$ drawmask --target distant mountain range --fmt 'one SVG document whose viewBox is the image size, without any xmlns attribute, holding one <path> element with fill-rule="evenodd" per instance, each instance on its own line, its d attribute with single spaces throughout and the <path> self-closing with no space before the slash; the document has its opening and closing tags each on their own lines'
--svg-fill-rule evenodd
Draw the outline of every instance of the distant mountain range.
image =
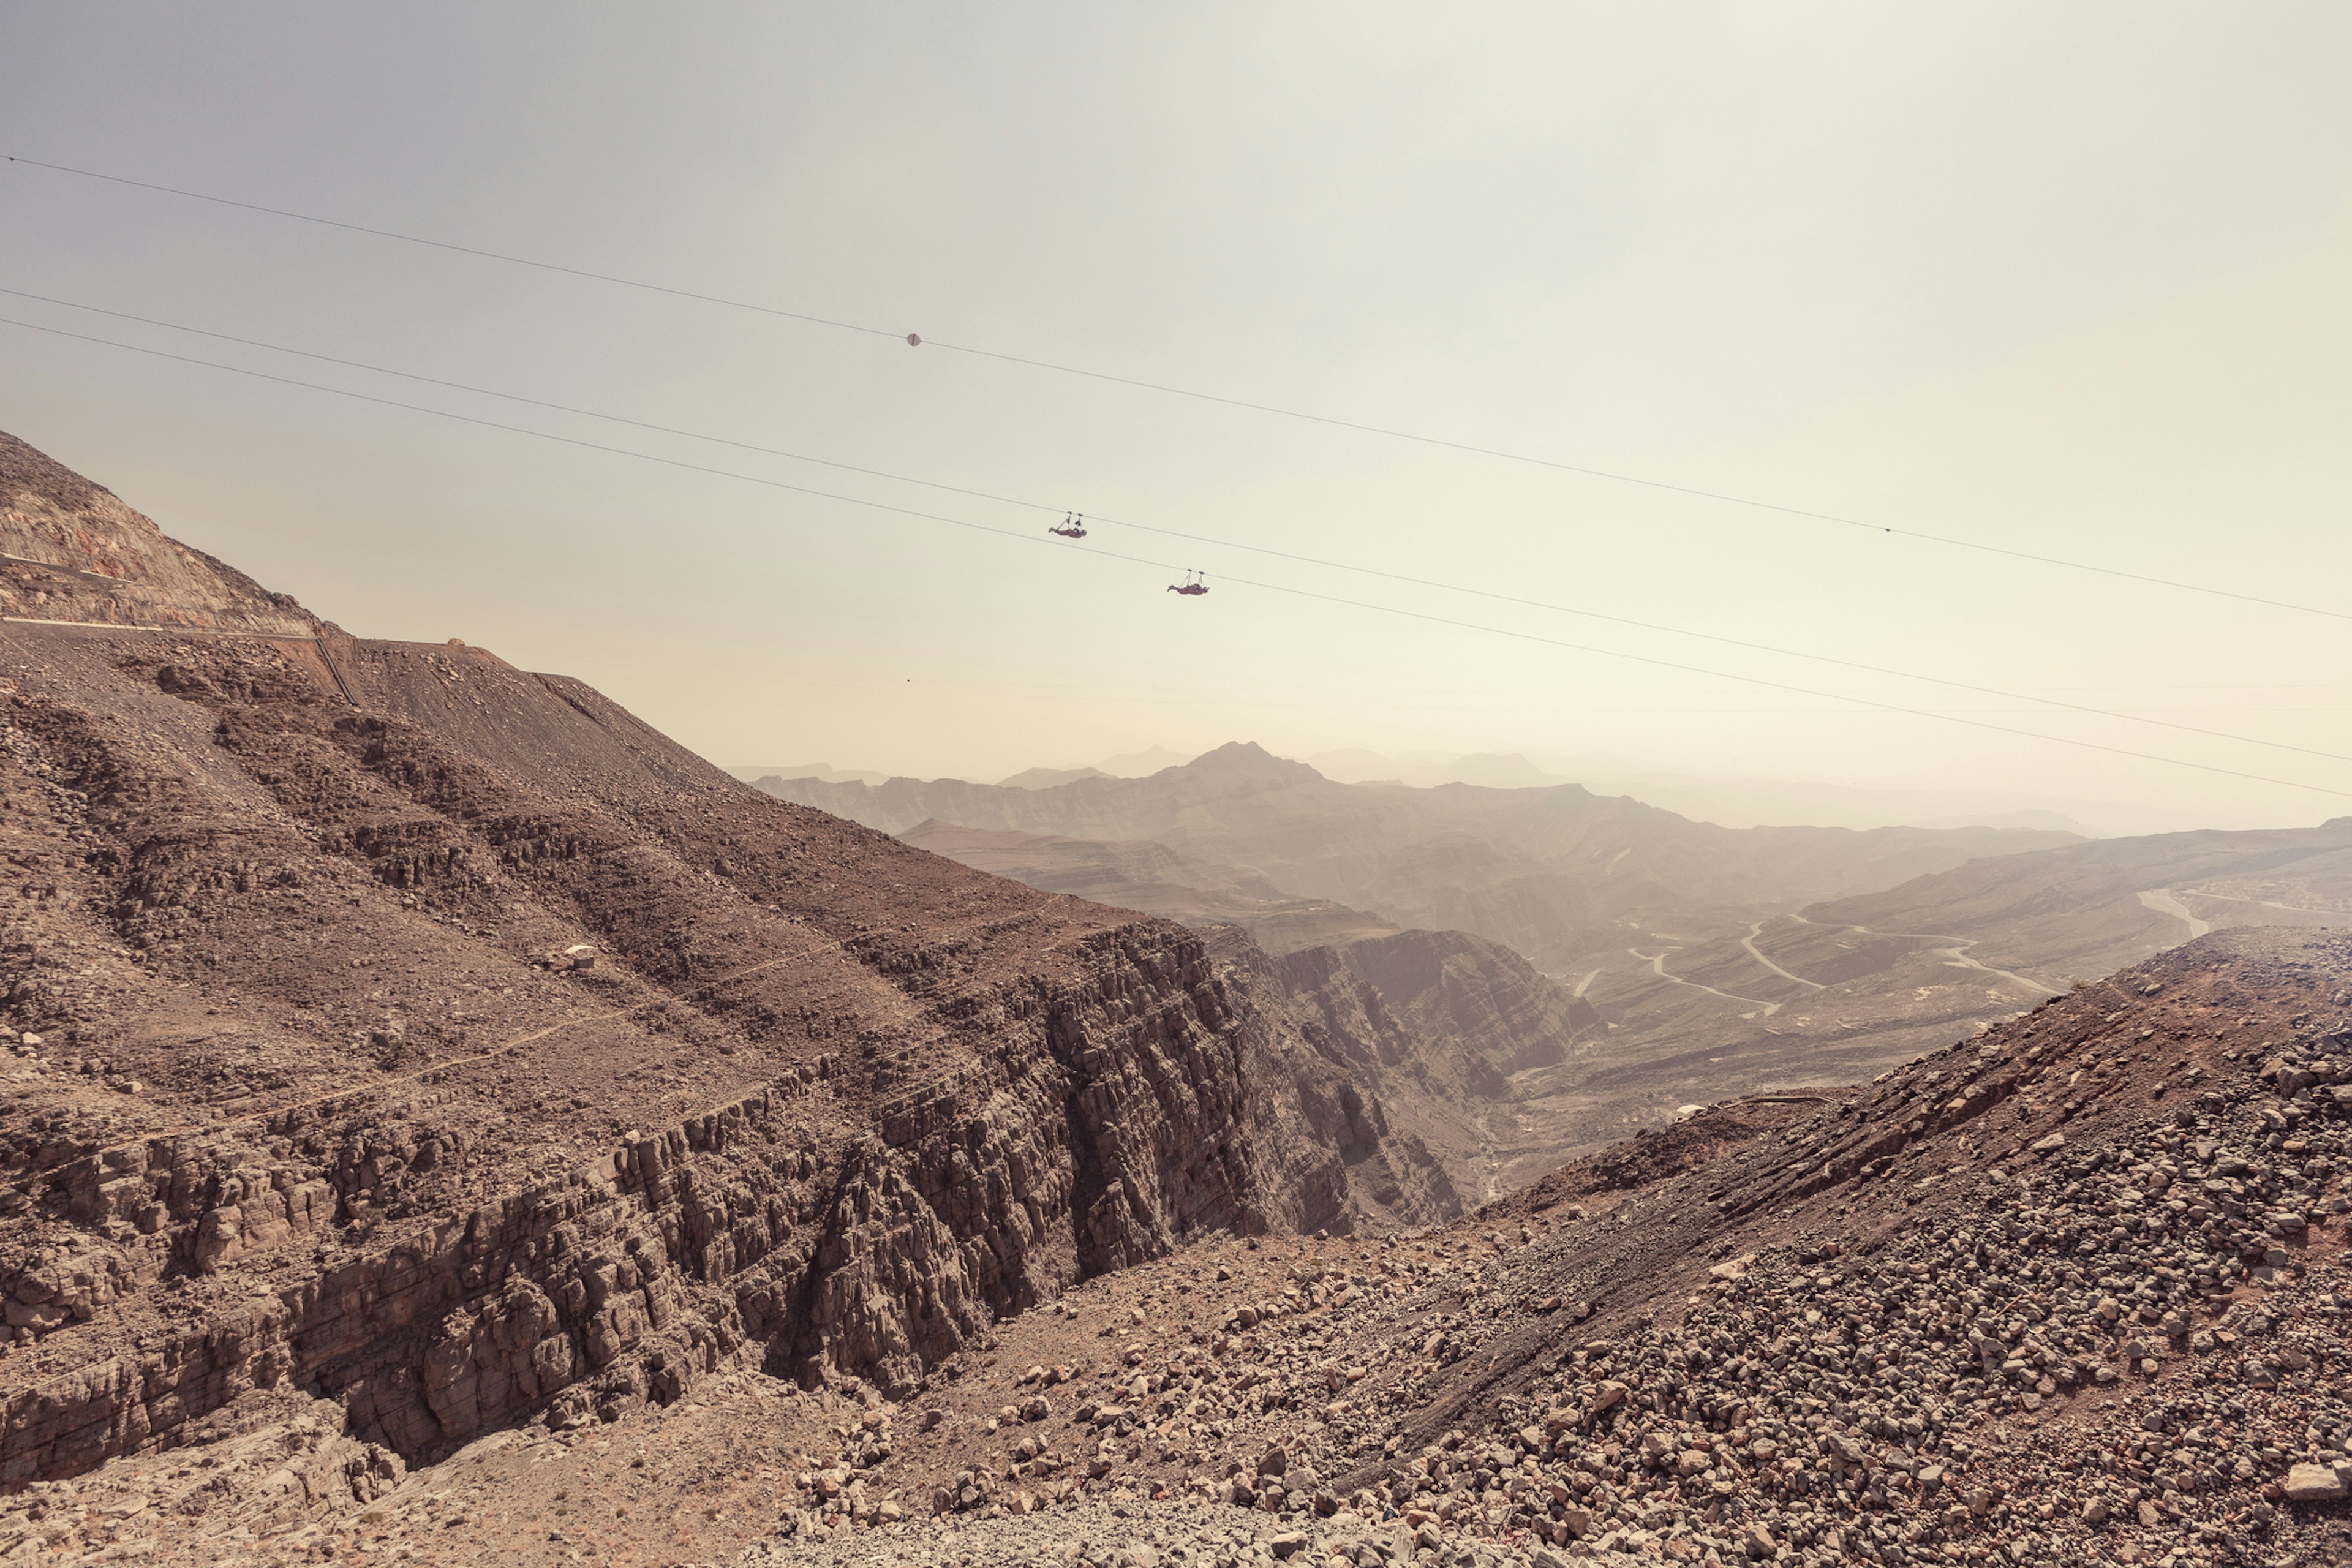
<svg viewBox="0 0 2352 1568">
<path fill-rule="evenodd" d="M 1696 773 L 1612 752 L 1569 756 L 1411 752 L 1391 755 L 1353 747 L 1299 758 L 1332 782 L 1396 784 L 1425 789 L 1457 783 L 1496 788 L 1530 788 L 1576 783 L 1601 795 L 1626 795 L 1688 817 L 1733 828 L 1757 826 L 2007 827 L 2065 832 L 2086 837 L 2168 831 L 2179 826 L 2158 812 L 2120 803 L 1981 791 L 1861 787 L 1823 782 Z M 1013 787 L 1047 788 L 1089 776 L 1139 778 L 1189 761 L 1185 754 L 1157 746 L 1080 765 L 1031 768 L 996 782 Z M 881 784 L 893 775 L 876 770 L 835 769 L 823 763 L 730 767 L 729 772 L 750 783 L 767 776 Z"/>
<path fill-rule="evenodd" d="M 1032 789 L 1048 788 L 1085 779 L 1118 776 L 1091 766 L 1067 769 L 1031 768 L 1000 781 L 1002 786 Z"/>
<path fill-rule="evenodd" d="M 788 779 L 813 778 L 827 783 L 846 782 L 885 784 L 890 775 L 876 771 L 837 770 L 824 762 L 796 764 L 768 764 L 732 766 L 722 770 L 743 782 L 751 783 L 762 778 L 773 777 Z"/>
<path fill-rule="evenodd" d="M 998 781 L 1003 786 L 1031 789 L 1046 788 L 1091 777 L 1141 777 L 1186 762 L 1185 755 L 1157 746 L 1135 752 L 1111 756 L 1095 763 L 1063 768 L 1034 767 Z M 730 766 L 723 771 L 749 784 L 766 778 L 791 780 L 811 778 L 828 783 L 885 784 L 895 775 L 874 770 L 836 769 L 825 762 L 797 764 L 760 764 Z"/>
<path fill-rule="evenodd" d="M 1359 968 L 1397 928 L 1467 932 L 1533 961 L 1550 994 L 1593 1010 L 1574 1050 L 1539 1062 L 1490 1027 L 1487 1047 L 1518 1062 L 1506 1089 L 1471 1072 L 1496 1101 L 1472 1127 L 1436 1112 L 1412 1117 L 1459 1187 L 1512 1183 L 1569 1149 L 1654 1121 L 1680 1103 L 1785 1084 L 1866 1077 L 2218 925 L 2352 923 L 2352 818 L 2312 829 L 2174 834 L 2093 840 L 2047 827 L 2037 814 L 2001 826 L 1727 828 L 1572 784 L 1345 784 L 1240 742 L 1138 780 L 1091 772 L 1063 783 L 758 781 L 766 792 L 901 835 L 907 842 L 1030 885 L 1168 916 L 1202 928 L 1240 927 L 1280 963 Z M 1454 989 L 1503 984 L 1495 948 L 1456 951 Z M 1519 775 L 1526 758 L 1482 763 L 1490 778 Z M 1523 1004 L 1496 1016 L 1529 1018 L 1542 1011 Z"/>
<path fill-rule="evenodd" d="M 1360 748 L 1313 754 L 1303 759 L 1337 782 L 1398 782 L 1423 788 L 1460 782 L 1494 787 L 1531 787 L 1578 782 L 1600 795 L 1628 795 L 1684 816 L 1732 827 L 1774 825 L 1870 827 L 1902 826 L 1930 827 L 1985 826 L 2042 828 L 2088 837 L 2148 831 L 2162 825 L 2155 814 L 2120 804 L 1972 791 L 1868 788 L 1822 782 L 1695 773 L 1636 758 L 1607 753 L 1565 756 L 1480 753 L 1454 756 L 1420 752 L 1391 757 Z"/>
<path fill-rule="evenodd" d="M 1186 858 L 1255 870 L 1292 897 L 1333 900 L 1408 926 L 1466 931 L 1505 942 L 1548 969 L 1562 973 L 1609 936 L 1594 931 L 1631 910 L 1736 905 L 1781 909 L 1873 890 L 1979 858 L 2076 842 L 2073 836 L 2037 830 L 1770 827 L 1727 829 L 1569 784 L 1533 788 L 1347 784 L 1239 742 L 1141 779 L 1087 777 L 1042 789 L 897 778 L 880 784 L 763 777 L 758 788 L 896 834 L 928 821 L 1114 843 L 1150 841 Z"/>
</svg>

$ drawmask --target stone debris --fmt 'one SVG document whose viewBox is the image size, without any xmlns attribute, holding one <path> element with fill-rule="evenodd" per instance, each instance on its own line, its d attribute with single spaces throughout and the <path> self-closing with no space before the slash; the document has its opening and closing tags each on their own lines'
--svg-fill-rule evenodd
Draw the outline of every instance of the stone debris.
<svg viewBox="0 0 2352 1568">
<path fill-rule="evenodd" d="M 589 1499 L 618 1527 L 667 1531 L 613 1561 L 976 1564 L 1554 1568 L 1582 1559 L 1705 1564 L 2263 1564 L 2321 1560 L 2342 1541 L 2352 1468 L 2345 1177 L 2352 1169 L 2351 1029 L 2299 996 L 2305 980 L 2343 987 L 2352 952 L 2298 938 L 2232 938 L 2148 966 L 2168 1005 L 2203 986 L 2249 1017 L 2248 991 L 2271 988 L 2248 1052 L 2189 1012 L 2165 1047 L 2141 1041 L 2144 1020 L 2098 994 L 2061 1002 L 1859 1089 L 1805 1102 L 1726 1106 L 1590 1157 L 1456 1225 L 1377 1236 L 1217 1237 L 1080 1283 L 944 1359 L 900 1396 L 837 1374 L 814 1392 L 739 1372 L 712 1374 L 686 1397 L 558 1431 L 528 1427 L 488 1464 L 562 1466 L 561 1505 L 506 1480 L 456 1523 L 423 1506 L 454 1459 L 267 1537 L 552 1563 L 590 1560 Z M 161 1493 L 119 1518 L 81 1506 L 73 1552 L 154 1539 Z M 2122 1052 L 2134 1070 L 2095 1106 L 2051 1094 Z M 139 1472 L 110 1468 L 91 1479 L 127 1506 Z M 2037 1154 L 2044 1118 L 2061 1116 L 2067 1142 Z M 707 1511 L 687 1482 L 740 1489 Z M 2200 1065 L 2197 1096 L 2154 1093 Z"/>
<path fill-rule="evenodd" d="M 1436 1548 L 1423 1544 L 1424 1534 L 1443 1544 L 1444 1533 L 1399 1519 L 1373 1526 L 1354 1515 L 1331 1520 L 1312 1515 L 1296 1523 L 1259 1514 L 1212 1508 L 1195 1500 L 1151 1499 L 1116 1486 L 1048 1512 L 1006 1515 L 977 1524 L 956 1519 L 916 1521 L 892 1529 L 853 1531 L 755 1545 L 738 1561 L 743 1568 L 992 1568 L 1065 1563 L 1076 1568 L 1252 1568 L 1282 1563 L 1304 1568 L 1377 1568 L 1417 1563 Z M 1464 1541 L 1442 1559 L 1451 1568 L 1565 1568 L 1565 1553 Z M 1655 1559 L 1588 1551 L 1580 1555 L 1594 1568 L 1629 1568 Z"/>
<path fill-rule="evenodd" d="M 1593 1157 L 1444 1231 L 1213 1249 L 1090 1283 L 1055 1313 L 1007 1325 L 1008 1353 L 1037 1365 L 1074 1321 L 1137 1321 L 1130 1294 L 1150 1302 L 1154 1336 L 1073 1368 L 1076 1386 L 1113 1390 L 978 1465 L 967 1443 L 955 1481 L 896 1525 L 823 1504 L 796 1515 L 772 1552 L 835 1562 L 1011 1563 L 1048 1542 L 1063 1559 L 1236 1564 L 1253 1561 L 1522 1564 L 1613 1555 L 1697 1563 L 2279 1563 L 2336 1536 L 2352 1470 L 2352 1274 L 2343 1255 L 2352 1131 L 2352 1031 L 2304 999 L 2352 963 L 2352 944 L 2296 937 L 2273 947 L 2238 938 L 2240 956 L 2172 957 L 2093 995 L 2064 1000 L 1822 1106 L 1716 1107 L 1675 1130 Z M 2273 1031 L 2250 1053 L 2177 1005 L 2200 985 L 2233 998 L 2231 1027 Z M 1086 1521 L 1119 1494 L 1138 1526 L 1099 1543 Z M 2105 996 L 2167 997 L 2171 1031 Z M 1595 1197 L 1634 1214 L 1631 1232 L 1583 1219 Z M 1563 1298 L 1601 1303 L 1581 1327 L 1558 1310 Z M 2266 1012 L 2248 1013 L 2243 988 L 2269 983 Z M 2123 1066 L 2095 1107 L 2081 1089 Z"/>
</svg>

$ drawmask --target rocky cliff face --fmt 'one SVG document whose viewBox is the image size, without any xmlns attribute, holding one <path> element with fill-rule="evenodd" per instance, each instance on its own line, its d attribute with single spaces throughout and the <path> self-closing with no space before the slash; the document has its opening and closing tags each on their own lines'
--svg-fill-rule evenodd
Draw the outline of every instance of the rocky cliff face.
<svg viewBox="0 0 2352 1568">
<path fill-rule="evenodd" d="M 1522 1156 L 1517 1127 L 1524 1076 L 1555 1072 L 1573 1078 L 1588 1068 L 1602 1038 L 1601 1023 L 1591 1008 L 1505 947 L 1463 932 L 1408 931 L 1331 946 L 1302 950 L 1268 961 L 1254 988 L 1281 994 L 1302 1036 L 1370 1087 L 1391 1120 L 1444 1174 L 1448 1202 L 1475 1205 L 1494 1198 L 1506 1185 L 1504 1161 Z M 1548 1133 L 1538 1140 L 1556 1151 L 1542 1168 L 1557 1163 L 1558 1141 Z"/>
<path fill-rule="evenodd" d="M 1528 1074 L 1549 1073 L 1550 1089 L 1588 1078 L 1606 1027 L 1594 1008 L 1504 945 L 1461 931 L 1402 930 L 1329 901 L 1289 899 L 1255 873 L 1177 856 L 1151 842 L 1113 843 L 961 827 L 928 820 L 901 839 L 1036 886 L 1160 913 L 1210 933 L 1221 958 L 1245 970 L 1252 991 L 1279 998 L 1312 1047 L 1367 1088 L 1445 1181 L 1438 1206 L 1451 1213 L 1465 1194 L 1489 1197 L 1506 1183 L 1497 1158 L 1497 1111 L 1512 1163 L 1544 1173 L 1590 1135 L 1564 1131 L 1554 1114 L 1537 1131 L 1521 1104 Z M 1375 1191 L 1401 1194 L 1411 1173 L 1367 1171 Z"/>
<path fill-rule="evenodd" d="M 911 1390 L 1001 1316 L 1208 1231 L 1344 1229 L 1375 1209 L 1413 1218 L 1443 1208 L 1423 1183 L 1375 1199 L 1364 1169 L 1425 1166 L 1368 1092 L 1183 928 L 1000 881 L 738 784 L 576 682 L 522 673 L 474 648 L 351 640 L 222 572 L 182 604 L 180 571 L 203 559 L 163 540 L 109 603 L 174 605 L 206 634 L 7 624 L 0 648 L 0 841 L 13 884 L 0 911 L 9 1079 L 0 1134 L 0 1483 L 71 1473 L 158 1443 L 240 1400 L 299 1395 L 340 1406 L 362 1475 L 537 1413 L 561 1426 L 674 1399 L 722 1364 Z M 96 516 L 116 503 L 48 476 L 43 494 Z M 220 636 L 268 606 L 294 623 Z"/>
<path fill-rule="evenodd" d="M 1445 1055 L 1470 1092 L 1497 1093 L 1513 1074 L 1566 1064 L 1579 1043 L 1598 1034 L 1602 1023 L 1591 1005 L 1545 977 L 1520 955 L 1496 943 L 1462 932 L 1414 931 L 1345 943 L 1335 950 L 1339 962 L 1379 991 L 1391 1015 L 1415 1042 L 1444 1042 Z"/>
</svg>

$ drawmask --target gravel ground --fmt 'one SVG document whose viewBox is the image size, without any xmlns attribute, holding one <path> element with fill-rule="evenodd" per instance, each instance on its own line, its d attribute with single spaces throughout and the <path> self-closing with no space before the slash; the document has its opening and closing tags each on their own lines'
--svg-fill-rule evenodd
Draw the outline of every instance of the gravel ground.
<svg viewBox="0 0 2352 1568">
<path fill-rule="evenodd" d="M 998 1565 L 1065 1563 L 1107 1568 L 1235 1568 L 1280 1562 L 1321 1568 L 1342 1563 L 1368 1568 L 1393 1563 L 1441 1568 L 1563 1568 L 1566 1554 L 1529 1544 L 1465 1542 L 1416 1547 L 1414 1530 L 1399 1520 L 1374 1528 L 1356 1517 L 1301 1523 L 1176 1500 L 1156 1501 L 1116 1489 L 1110 1494 L 1034 1513 L 971 1522 L 950 1517 L 856 1531 L 842 1530 L 758 1543 L 741 1558 L 741 1568 L 790 1564 L 821 1568 L 886 1565 L 895 1568 L 993 1568 Z M 1635 1561 L 1622 1554 L 1593 1554 L 1578 1559 L 1597 1568 Z"/>
</svg>

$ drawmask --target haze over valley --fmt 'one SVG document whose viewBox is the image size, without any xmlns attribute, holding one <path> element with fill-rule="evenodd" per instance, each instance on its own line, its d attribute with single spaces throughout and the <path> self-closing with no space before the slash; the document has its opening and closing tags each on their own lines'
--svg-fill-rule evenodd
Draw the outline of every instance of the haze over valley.
<svg viewBox="0 0 2352 1568">
<path fill-rule="evenodd" d="M 2214 928 L 2352 923 L 2352 816 L 2316 829 L 2098 839 L 2042 827 L 1726 829 L 1564 783 L 1344 784 L 1245 742 L 1135 779 L 1100 769 L 1036 770 L 991 787 L 956 781 L 760 775 L 762 791 L 898 834 L 903 841 L 1033 886 L 1160 914 L 1203 929 L 1237 926 L 1271 952 L 1377 953 L 1392 928 L 1470 933 L 1532 963 L 1548 995 L 1578 1005 L 1564 1054 L 1489 1079 L 1472 1142 L 1457 1129 L 1435 1141 L 1462 1170 L 1475 1163 L 1501 1190 L 1536 1178 L 1567 1155 L 1700 1104 L 1747 1093 L 1873 1075 Z M 1522 758 L 1468 759 L 1441 771 L 1505 779 L 1535 772 Z M 1476 957 L 1461 953 L 1439 988 L 1478 987 Z"/>
</svg>

